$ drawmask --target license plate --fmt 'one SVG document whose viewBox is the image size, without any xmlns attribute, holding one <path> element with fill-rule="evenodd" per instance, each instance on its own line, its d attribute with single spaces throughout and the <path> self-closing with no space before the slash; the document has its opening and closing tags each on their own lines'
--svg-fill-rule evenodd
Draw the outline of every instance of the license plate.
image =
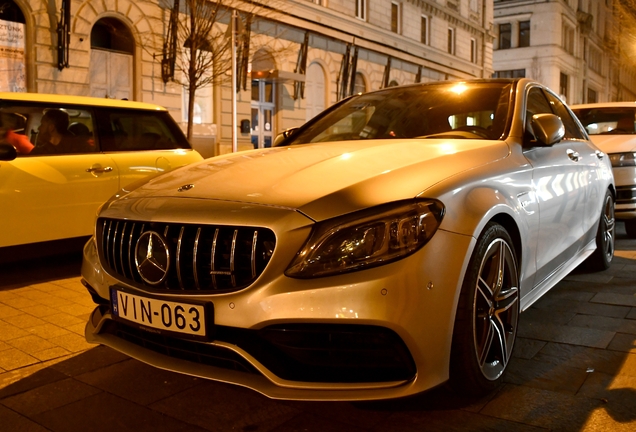
<svg viewBox="0 0 636 432">
<path fill-rule="evenodd" d="M 111 295 L 112 313 L 118 318 L 138 324 L 143 328 L 174 332 L 194 336 L 205 337 L 207 325 L 206 318 L 206 307 L 202 304 L 176 302 L 138 295 L 112 288 Z"/>
</svg>

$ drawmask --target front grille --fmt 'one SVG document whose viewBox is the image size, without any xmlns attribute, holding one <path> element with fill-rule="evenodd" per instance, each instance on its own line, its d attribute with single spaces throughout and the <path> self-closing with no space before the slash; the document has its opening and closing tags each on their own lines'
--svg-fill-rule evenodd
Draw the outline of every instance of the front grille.
<svg viewBox="0 0 636 432">
<path fill-rule="evenodd" d="M 222 326 L 214 326 L 214 340 L 226 342 L 238 346 L 256 359 L 274 374 L 285 380 L 306 382 L 345 383 L 406 381 L 412 379 L 416 372 L 415 364 L 405 344 L 396 333 L 383 327 L 362 325 L 317 324 L 290 324 L 271 326 L 261 330 L 253 330 Z M 175 358 L 183 359 L 196 363 L 252 373 L 259 373 L 245 359 L 231 350 L 196 341 L 183 339 L 151 333 L 120 322 L 110 321 L 101 330 L 148 349 Z"/>
<path fill-rule="evenodd" d="M 248 286 L 255 281 L 265 269 L 273 253 L 276 240 L 273 231 L 265 228 L 221 226 L 132 221 L 100 218 L 97 223 L 97 239 L 101 262 L 109 273 L 130 284 L 157 291 L 174 290 L 188 290 L 212 292 L 226 292 L 241 289 Z M 147 241 L 151 232 L 154 239 L 154 247 L 138 250 L 137 246 L 142 236 Z M 146 266 L 151 270 L 145 273 L 137 264 L 152 255 L 151 260 L 166 262 L 152 262 Z M 162 251 L 164 243 L 168 251 Z"/>
</svg>

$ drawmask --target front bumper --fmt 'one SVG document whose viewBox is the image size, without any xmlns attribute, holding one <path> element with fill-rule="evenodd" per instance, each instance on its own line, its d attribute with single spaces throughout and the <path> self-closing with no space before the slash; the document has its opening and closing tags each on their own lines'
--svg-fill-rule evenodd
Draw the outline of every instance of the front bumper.
<svg viewBox="0 0 636 432">
<path fill-rule="evenodd" d="M 272 398 L 306 400 L 368 400 L 400 397 L 431 389 L 447 380 L 455 308 L 467 260 L 475 239 L 439 230 L 422 250 L 400 261 L 380 267 L 338 276 L 298 281 L 278 274 L 274 279 L 264 275 L 248 288 L 232 293 L 199 295 L 165 294 L 170 301 L 194 300 L 214 303 L 215 337 L 208 341 L 192 341 L 142 330 L 135 325 L 113 319 L 108 299 L 110 286 L 123 285 L 104 271 L 99 262 L 94 240 L 85 246 L 82 275 L 94 299 L 99 303 L 86 325 L 86 338 L 89 342 L 104 344 L 154 366 L 191 375 L 249 387 Z"/>
<path fill-rule="evenodd" d="M 615 178 L 617 194 L 615 208 L 615 215 L 617 219 L 636 219 L 636 167 L 620 167 L 618 168 L 613 168 L 613 173 Z"/>
</svg>

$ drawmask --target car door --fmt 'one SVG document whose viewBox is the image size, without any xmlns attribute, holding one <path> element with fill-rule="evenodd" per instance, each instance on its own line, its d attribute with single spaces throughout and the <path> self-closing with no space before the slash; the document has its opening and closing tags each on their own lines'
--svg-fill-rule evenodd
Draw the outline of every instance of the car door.
<svg viewBox="0 0 636 432">
<path fill-rule="evenodd" d="M 157 111 L 125 109 L 97 109 L 96 116 L 103 150 L 114 160 L 119 169 L 120 187 L 124 187 L 132 182 L 154 174 L 159 174 L 202 159 L 198 152 L 192 150 L 183 133 L 167 111 Z"/>
<path fill-rule="evenodd" d="M 538 285 L 578 252 L 584 235 L 587 211 L 586 206 L 590 191 L 591 183 L 588 179 L 586 163 L 589 155 L 585 149 L 585 142 L 567 137 L 552 146 L 531 143 L 534 137 L 530 123 L 531 115 L 543 113 L 555 113 L 550 102 L 542 88 L 535 86 L 528 90 L 526 102 L 526 130 L 524 154 L 533 167 L 533 183 L 539 206 L 539 230 L 536 240 L 536 257 L 537 273 L 534 285 Z"/>
<path fill-rule="evenodd" d="M 0 111 L 18 113 L 24 120 L 18 133 L 35 145 L 42 141 L 43 132 L 39 126 L 45 112 L 56 109 L 69 115 L 66 137 L 72 141 L 72 149 L 64 153 L 53 153 L 41 150 L 38 144 L 29 154 L 19 154 L 15 160 L 0 162 L 0 247 L 91 235 L 93 230 L 95 213 L 99 205 L 116 192 L 119 184 L 117 167 L 109 156 L 98 152 L 98 144 L 92 135 L 93 131 L 92 112 L 87 108 L 60 105 L 24 104 L 12 102 L 1 104 Z"/>
</svg>

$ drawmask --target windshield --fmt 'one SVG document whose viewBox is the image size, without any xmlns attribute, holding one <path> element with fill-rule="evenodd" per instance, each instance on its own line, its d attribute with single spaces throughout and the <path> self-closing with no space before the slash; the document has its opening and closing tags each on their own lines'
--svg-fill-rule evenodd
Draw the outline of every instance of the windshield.
<svg viewBox="0 0 636 432">
<path fill-rule="evenodd" d="M 493 140 L 501 138 L 508 122 L 511 90 L 511 82 L 479 83 L 460 83 L 454 82 L 389 88 L 381 91 L 359 95 L 326 112 L 299 129 L 284 145 L 349 140 L 382 139 L 434 138 L 486 139 Z"/>
<path fill-rule="evenodd" d="M 624 135 L 636 133 L 634 125 L 635 123 L 636 107 L 632 108 L 628 107 L 610 107 L 606 108 L 598 108 L 572 109 L 580 120 L 589 135 L 618 134 Z"/>
</svg>

